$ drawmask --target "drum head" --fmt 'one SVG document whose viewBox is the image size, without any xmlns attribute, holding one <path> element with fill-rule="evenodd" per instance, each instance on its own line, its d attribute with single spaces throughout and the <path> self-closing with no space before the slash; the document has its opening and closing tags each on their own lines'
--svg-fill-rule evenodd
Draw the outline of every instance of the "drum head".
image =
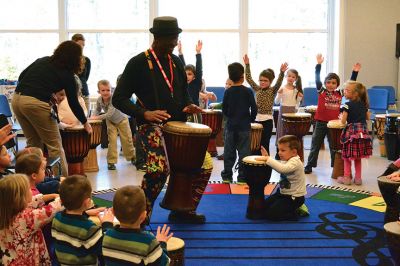
<svg viewBox="0 0 400 266">
<path fill-rule="evenodd" d="M 394 221 L 396 222 L 391 222 L 384 224 L 384 228 L 386 232 L 394 234 L 400 236 L 400 225 L 399 221 Z"/>
<path fill-rule="evenodd" d="M 390 179 L 389 179 L 385 176 L 380 176 L 379 178 L 378 176 L 378 181 L 384 183 L 399 185 L 400 185 L 400 181 L 394 181 Z"/>
<path fill-rule="evenodd" d="M 386 114 L 377 114 L 376 116 L 375 114 L 375 119 L 380 120 L 385 120 L 386 118 Z"/>
<path fill-rule="evenodd" d="M 251 129 L 263 129 L 263 128 L 262 124 L 256 123 L 251 123 Z"/>
<path fill-rule="evenodd" d="M 185 245 L 183 240 L 179 238 L 175 237 L 172 237 L 168 240 L 167 245 L 167 251 L 173 251 L 178 250 L 184 248 Z"/>
<path fill-rule="evenodd" d="M 290 118 L 311 118 L 311 114 L 307 113 L 286 113 L 281 115 L 283 116 L 281 117 Z"/>
<path fill-rule="evenodd" d="M 384 115 L 387 117 L 393 118 L 396 117 L 400 117 L 400 113 L 391 113 Z"/>
<path fill-rule="evenodd" d="M 318 105 L 309 105 L 311 106 L 307 106 L 306 105 L 305 110 L 311 112 L 316 112 L 317 106 Z"/>
<path fill-rule="evenodd" d="M 209 109 L 204 109 L 203 108 L 202 113 L 209 114 L 221 114 L 222 116 L 222 110 L 216 109 L 215 110 Z"/>
<path fill-rule="evenodd" d="M 268 164 L 264 161 L 260 161 L 256 160 L 257 157 L 261 157 L 257 155 L 253 155 L 251 156 L 247 156 L 243 158 L 242 163 L 248 165 L 267 166 L 266 165 Z"/>
<path fill-rule="evenodd" d="M 330 120 L 327 125 L 328 128 L 337 128 L 341 129 L 345 127 L 345 124 L 342 124 L 341 120 L 337 119 L 338 120 Z"/>
<path fill-rule="evenodd" d="M 84 126 L 82 125 L 77 125 L 77 126 L 66 128 L 62 130 L 66 132 L 71 131 L 75 131 L 73 132 L 77 131 L 81 131 L 84 130 Z"/>
<path fill-rule="evenodd" d="M 162 131 L 170 133 L 174 133 L 178 135 L 202 135 L 207 136 L 211 135 L 212 131 L 211 128 L 205 125 L 196 123 L 186 122 L 174 121 L 170 121 L 172 122 L 168 122 L 164 125 Z"/>
</svg>

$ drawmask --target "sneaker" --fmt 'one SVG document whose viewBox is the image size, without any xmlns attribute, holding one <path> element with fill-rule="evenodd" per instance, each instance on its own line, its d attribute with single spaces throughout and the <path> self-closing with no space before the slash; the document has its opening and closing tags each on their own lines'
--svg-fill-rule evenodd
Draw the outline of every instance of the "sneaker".
<svg viewBox="0 0 400 266">
<path fill-rule="evenodd" d="M 309 174 L 312 173 L 312 167 L 308 166 L 307 165 L 304 169 L 305 174 Z"/>
<path fill-rule="evenodd" d="M 220 160 L 224 160 L 224 154 L 219 154 L 221 155 L 217 155 L 217 159 Z"/>
<path fill-rule="evenodd" d="M 337 182 L 341 184 L 347 185 L 351 185 L 351 179 L 350 177 L 340 176 L 337 178 Z"/>
<path fill-rule="evenodd" d="M 134 158 L 131 159 L 131 164 L 134 165 L 136 165 L 136 159 Z"/>
<path fill-rule="evenodd" d="M 194 211 L 187 212 L 175 211 L 171 211 L 169 215 L 168 216 L 168 220 L 172 222 L 180 223 L 195 224 L 203 224 L 206 222 L 206 218 L 205 215 L 198 213 L 197 213 Z"/>
<path fill-rule="evenodd" d="M 222 177 L 223 183 L 225 184 L 229 184 L 233 182 L 233 179 L 232 178 L 228 178 Z"/>
<path fill-rule="evenodd" d="M 116 168 L 115 164 L 109 163 L 108 164 L 108 170 L 116 170 Z"/>
<path fill-rule="evenodd" d="M 360 178 L 355 178 L 354 180 L 354 184 L 359 186 L 362 185 L 362 179 Z"/>
<path fill-rule="evenodd" d="M 246 178 L 244 177 L 239 177 L 238 175 L 237 180 L 237 184 L 242 185 L 248 184 L 247 183 Z"/>
<path fill-rule="evenodd" d="M 296 211 L 297 215 L 301 217 L 305 217 L 310 215 L 310 213 L 307 206 L 304 204 L 302 204 Z"/>
</svg>

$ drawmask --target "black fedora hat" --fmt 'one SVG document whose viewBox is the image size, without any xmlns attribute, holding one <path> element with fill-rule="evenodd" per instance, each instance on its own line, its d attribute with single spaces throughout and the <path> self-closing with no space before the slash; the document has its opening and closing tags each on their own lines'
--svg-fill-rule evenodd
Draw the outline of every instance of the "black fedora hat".
<svg viewBox="0 0 400 266">
<path fill-rule="evenodd" d="M 178 23 L 176 18 L 175 17 L 165 16 L 161 16 L 163 17 L 158 17 L 154 18 L 153 23 L 153 27 L 149 31 L 155 35 L 171 35 L 178 34 L 182 32 L 182 29 L 178 27 Z"/>
</svg>

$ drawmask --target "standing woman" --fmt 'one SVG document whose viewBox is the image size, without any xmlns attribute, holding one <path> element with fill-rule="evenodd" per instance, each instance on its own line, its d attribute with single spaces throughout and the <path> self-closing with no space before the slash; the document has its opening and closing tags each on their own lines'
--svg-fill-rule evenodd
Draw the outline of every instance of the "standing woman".
<svg viewBox="0 0 400 266">
<path fill-rule="evenodd" d="M 53 117 L 51 112 L 52 106 L 50 102 L 54 93 L 64 89 L 71 109 L 80 122 L 84 125 L 85 130 L 90 134 L 92 130 L 78 101 L 76 85 L 74 74 L 79 72 L 81 68 L 82 58 L 82 47 L 78 44 L 72 41 L 65 41 L 56 48 L 52 56 L 43 57 L 38 59 L 29 66 L 20 74 L 17 87 L 12 100 L 12 107 L 15 115 L 21 126 L 27 141 L 27 146 L 39 147 L 43 149 L 43 143 L 47 148 L 50 157 L 61 157 L 62 173 L 63 176 L 68 176 L 68 169 L 64 151 L 58 126 L 58 116 Z"/>
</svg>

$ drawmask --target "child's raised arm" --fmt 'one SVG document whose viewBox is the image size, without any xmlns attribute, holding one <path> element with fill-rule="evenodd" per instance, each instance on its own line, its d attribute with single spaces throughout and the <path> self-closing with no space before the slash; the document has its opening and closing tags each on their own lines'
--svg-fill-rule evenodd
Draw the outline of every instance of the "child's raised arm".
<svg viewBox="0 0 400 266">
<path fill-rule="evenodd" d="M 358 74 L 361 68 L 361 64 L 357 62 L 357 63 L 354 64 L 352 69 L 352 73 L 350 79 L 351 80 L 356 81 L 357 79 Z"/>
<path fill-rule="evenodd" d="M 316 55 L 317 66 L 316 64 L 315 69 L 315 78 L 316 88 L 318 92 L 320 92 L 322 88 L 322 84 L 320 76 L 321 69 L 321 65 L 324 61 L 324 57 L 320 53 Z"/>
<path fill-rule="evenodd" d="M 245 76 L 246 80 L 249 84 L 251 88 L 255 91 L 257 91 L 261 89 L 253 79 L 252 79 L 250 67 L 250 62 L 249 58 L 247 54 L 245 54 L 243 58 L 243 59 L 245 66 Z"/>
</svg>

